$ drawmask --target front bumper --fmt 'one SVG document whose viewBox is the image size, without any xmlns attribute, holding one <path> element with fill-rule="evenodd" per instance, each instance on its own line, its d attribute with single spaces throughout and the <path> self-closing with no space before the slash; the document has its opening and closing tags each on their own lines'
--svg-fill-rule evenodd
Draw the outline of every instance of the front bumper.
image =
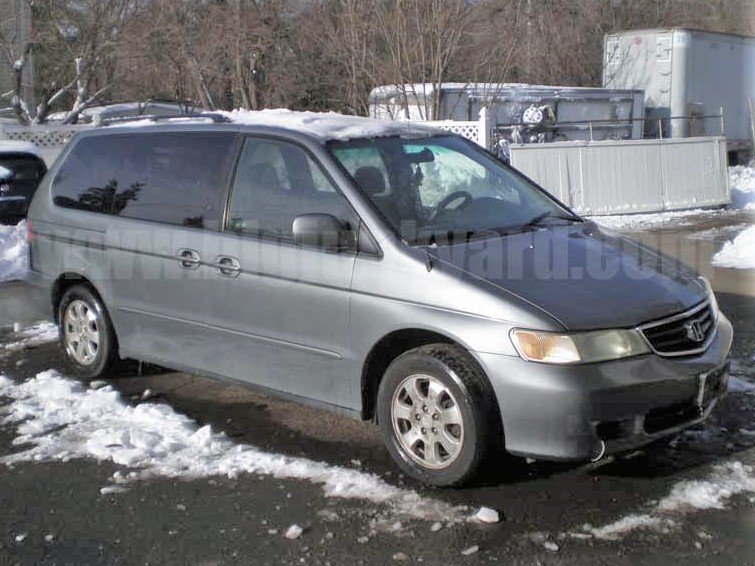
<svg viewBox="0 0 755 566">
<path fill-rule="evenodd" d="M 516 357 L 477 353 L 478 358 L 491 381 L 501 412 L 507 450 L 514 454 L 550 460 L 585 460 L 595 458 L 602 454 L 629 450 L 677 432 L 702 421 L 707 417 L 726 388 L 728 380 L 728 365 L 726 361 L 733 335 L 731 324 L 721 313 L 718 318 L 715 336 L 706 350 L 699 355 L 682 358 L 665 358 L 654 354 L 610 362 L 573 366 L 558 366 L 528 362 Z"/>
</svg>

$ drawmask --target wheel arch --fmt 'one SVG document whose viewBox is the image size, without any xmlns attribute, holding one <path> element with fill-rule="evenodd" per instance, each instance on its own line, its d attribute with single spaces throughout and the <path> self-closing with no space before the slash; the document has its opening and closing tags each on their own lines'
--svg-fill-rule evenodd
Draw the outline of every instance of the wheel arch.
<svg viewBox="0 0 755 566">
<path fill-rule="evenodd" d="M 449 336 L 433 330 L 418 328 L 408 328 L 392 331 L 384 336 L 374 344 L 365 359 L 362 370 L 361 383 L 361 415 L 363 420 L 375 420 L 377 417 L 376 413 L 377 395 L 379 385 L 385 371 L 392 361 L 400 355 L 410 350 L 433 343 L 442 343 L 456 346 L 466 352 L 480 368 L 483 374 L 488 378 L 481 365 L 472 352 L 463 344 Z"/>
<path fill-rule="evenodd" d="M 53 283 L 51 289 L 51 294 L 50 298 L 52 307 L 54 320 L 56 324 L 60 323 L 58 310 L 59 304 L 65 292 L 71 287 L 75 285 L 84 285 L 105 305 L 102 294 L 92 282 L 85 276 L 79 273 L 73 272 L 67 272 L 60 275 Z"/>
</svg>

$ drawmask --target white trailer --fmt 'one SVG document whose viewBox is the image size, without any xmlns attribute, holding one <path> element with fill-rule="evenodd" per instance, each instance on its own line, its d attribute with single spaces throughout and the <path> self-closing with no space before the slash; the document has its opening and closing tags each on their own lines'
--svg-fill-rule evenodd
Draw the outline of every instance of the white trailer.
<svg viewBox="0 0 755 566">
<path fill-rule="evenodd" d="M 511 83 L 421 83 L 413 84 L 378 86 L 370 92 L 370 117 L 386 119 L 470 121 L 477 119 L 481 110 L 486 107 L 497 134 L 505 134 L 513 141 L 531 142 L 618 139 L 635 139 L 642 138 L 643 92 L 633 89 L 609 89 L 589 87 L 554 86 Z"/>
<path fill-rule="evenodd" d="M 645 91 L 646 137 L 681 137 L 725 134 L 727 141 L 727 149 L 732 152 L 752 149 L 748 102 L 755 97 L 755 37 L 674 28 L 625 31 L 606 35 L 604 39 L 603 85 L 608 88 L 641 89 Z"/>
</svg>

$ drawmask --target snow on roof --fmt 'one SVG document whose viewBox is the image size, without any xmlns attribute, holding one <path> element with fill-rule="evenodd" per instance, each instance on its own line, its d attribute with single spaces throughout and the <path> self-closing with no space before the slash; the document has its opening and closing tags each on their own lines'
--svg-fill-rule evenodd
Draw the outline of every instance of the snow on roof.
<svg viewBox="0 0 755 566">
<path fill-rule="evenodd" d="M 323 140 L 335 140 L 344 141 L 349 139 L 437 133 L 435 129 L 422 125 L 345 115 L 332 112 L 325 113 L 309 112 L 299 112 L 282 109 L 256 111 L 238 110 L 220 113 L 239 124 L 277 127 L 306 133 Z"/>
<path fill-rule="evenodd" d="M 35 144 L 28 142 L 5 140 L 0 140 L 0 153 L 30 153 L 40 158 L 40 153 L 39 149 Z"/>
<path fill-rule="evenodd" d="M 122 127 L 133 128 L 154 126 L 158 124 L 192 124 L 205 123 L 214 116 L 226 117 L 233 124 L 279 128 L 307 134 L 323 141 L 344 141 L 352 139 L 397 136 L 414 136 L 438 133 L 438 129 L 414 123 L 391 121 L 345 115 L 332 112 L 325 113 L 292 111 L 285 109 L 270 109 L 257 111 L 241 110 L 213 112 L 205 115 L 187 116 L 158 120 L 145 116 L 114 124 L 113 127 Z"/>
</svg>

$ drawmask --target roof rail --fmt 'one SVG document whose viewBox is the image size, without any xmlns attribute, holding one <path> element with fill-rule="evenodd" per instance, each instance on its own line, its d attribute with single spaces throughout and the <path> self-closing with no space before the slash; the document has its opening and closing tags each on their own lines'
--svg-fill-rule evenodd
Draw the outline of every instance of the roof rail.
<svg viewBox="0 0 755 566">
<path fill-rule="evenodd" d="M 98 121 L 96 119 L 93 121 L 95 126 L 106 126 L 138 121 L 163 122 L 172 120 L 185 122 L 200 119 L 210 120 L 214 123 L 230 123 L 233 121 L 227 116 L 217 112 L 198 112 L 194 113 L 181 115 L 145 115 L 102 119 Z"/>
</svg>

